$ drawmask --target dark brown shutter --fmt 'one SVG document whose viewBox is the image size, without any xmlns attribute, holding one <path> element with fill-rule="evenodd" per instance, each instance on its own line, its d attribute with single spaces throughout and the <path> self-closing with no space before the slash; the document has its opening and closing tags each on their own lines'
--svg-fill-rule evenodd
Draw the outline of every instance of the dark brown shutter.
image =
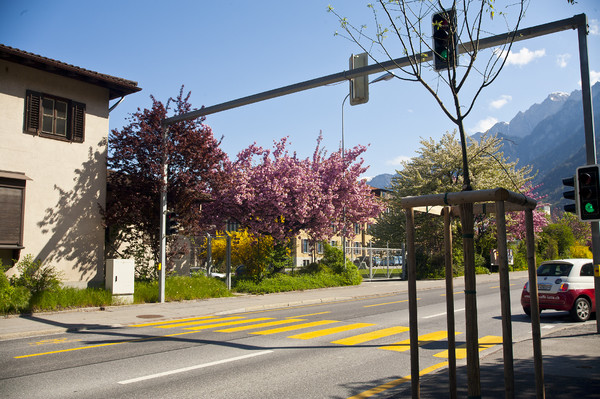
<svg viewBox="0 0 600 399">
<path fill-rule="evenodd" d="M 4 187 L 0 186 L 0 243 L 3 244 L 20 245 L 22 238 L 22 217 L 23 197 L 24 191 L 20 188 Z"/>
<path fill-rule="evenodd" d="M 37 92 L 27 90 L 26 94 L 25 103 L 25 127 L 24 132 L 32 134 L 39 134 L 41 122 L 41 115 L 40 117 L 41 109 L 41 94 Z"/>
<path fill-rule="evenodd" d="M 72 105 L 72 141 L 81 143 L 84 141 L 85 121 L 85 104 L 81 103 L 73 102 Z"/>
</svg>

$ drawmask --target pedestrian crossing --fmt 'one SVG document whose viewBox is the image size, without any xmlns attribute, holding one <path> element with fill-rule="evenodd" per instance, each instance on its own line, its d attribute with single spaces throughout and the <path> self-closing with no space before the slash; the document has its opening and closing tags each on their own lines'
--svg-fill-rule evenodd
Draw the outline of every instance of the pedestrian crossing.
<svg viewBox="0 0 600 399">
<path fill-rule="evenodd" d="M 235 333 L 244 332 L 250 335 L 265 336 L 277 334 L 292 334 L 285 337 L 289 339 L 308 340 L 326 337 L 332 339 L 329 343 L 333 345 L 356 346 L 367 343 L 381 350 L 396 352 L 405 352 L 410 350 L 410 339 L 404 339 L 397 341 L 398 337 L 405 338 L 409 330 L 407 326 L 396 326 L 380 328 L 375 323 L 346 323 L 341 321 L 328 319 L 311 321 L 308 318 L 312 314 L 278 319 L 271 317 L 231 316 L 207 316 L 175 320 L 154 322 L 132 325 L 132 327 L 151 327 L 159 329 L 169 329 L 178 328 L 191 332 L 210 330 L 220 333 Z M 430 344 L 448 341 L 448 331 L 434 331 L 422 334 L 418 338 L 418 346 L 427 349 Z M 479 338 L 479 352 L 502 344 L 502 337 L 489 335 Z M 466 359 L 466 344 L 460 344 L 456 346 L 455 353 L 457 359 Z M 449 350 L 443 350 L 432 355 L 439 358 L 449 358 Z M 340 335 L 356 334 L 348 336 L 340 337 Z M 381 342 L 386 339 L 394 342 Z M 440 345 L 431 345 L 438 349 Z M 463 333 L 455 332 L 457 336 Z"/>
</svg>

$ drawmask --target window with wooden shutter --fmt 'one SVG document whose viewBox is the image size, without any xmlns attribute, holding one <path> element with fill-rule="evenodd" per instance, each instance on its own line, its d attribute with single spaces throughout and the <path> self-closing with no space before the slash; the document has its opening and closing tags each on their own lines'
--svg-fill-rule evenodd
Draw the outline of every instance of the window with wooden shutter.
<svg viewBox="0 0 600 399">
<path fill-rule="evenodd" d="M 24 130 L 26 133 L 38 135 L 44 137 L 53 138 L 65 141 L 83 143 L 85 136 L 85 112 L 86 108 L 85 104 L 62 98 L 46 94 L 28 90 L 26 93 L 25 104 L 25 117 Z"/>
<path fill-rule="evenodd" d="M 24 207 L 25 185 L 25 180 L 10 179 L 0 177 L 0 246 L 11 246 L 16 248 L 22 246 L 23 242 L 23 225 Z"/>
</svg>

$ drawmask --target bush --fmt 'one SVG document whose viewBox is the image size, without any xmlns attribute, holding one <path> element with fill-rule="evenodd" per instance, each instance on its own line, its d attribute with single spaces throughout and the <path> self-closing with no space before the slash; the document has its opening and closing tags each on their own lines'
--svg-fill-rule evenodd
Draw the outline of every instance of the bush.
<svg viewBox="0 0 600 399">
<path fill-rule="evenodd" d="M 320 262 L 311 264 L 302 268 L 300 272 L 292 276 L 280 273 L 260 281 L 244 279 L 238 279 L 234 281 L 234 291 L 256 294 L 262 294 L 291 291 L 341 286 L 352 285 L 359 285 L 362 281 L 362 276 L 357 267 L 350 261 L 346 261 L 345 268 L 343 262 L 344 258 L 341 250 L 326 243 L 324 245 L 324 255 Z"/>
<path fill-rule="evenodd" d="M 11 286 L 9 280 L 2 269 L 0 272 L 0 314 L 14 313 L 18 313 L 28 308 L 31 295 L 27 289 L 23 287 L 15 287 Z"/>
<path fill-rule="evenodd" d="M 570 254 L 571 257 L 576 258 L 586 258 L 590 259 L 594 256 L 593 255 L 588 246 L 578 244 L 576 241 L 575 245 L 571 246 L 569 250 Z"/>
<path fill-rule="evenodd" d="M 35 260 L 34 262 L 32 255 L 28 254 L 20 261 L 16 265 L 17 269 L 19 273 L 11 278 L 11 284 L 16 287 L 24 287 L 33 295 L 34 295 L 43 291 L 55 291 L 59 289 L 61 285 L 61 273 L 52 266 L 46 265 L 47 266 L 42 265 L 42 260 Z"/>
<path fill-rule="evenodd" d="M 486 267 L 480 266 L 476 266 L 475 269 L 475 273 L 478 274 L 490 274 L 490 270 Z"/>
</svg>

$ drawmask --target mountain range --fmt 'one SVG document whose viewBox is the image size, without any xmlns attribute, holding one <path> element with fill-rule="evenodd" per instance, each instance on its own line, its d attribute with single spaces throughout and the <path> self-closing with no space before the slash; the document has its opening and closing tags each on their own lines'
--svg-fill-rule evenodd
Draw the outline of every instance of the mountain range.
<svg viewBox="0 0 600 399">
<path fill-rule="evenodd" d="M 542 200 L 556 207 L 568 203 L 562 197 L 563 188 L 562 179 L 574 175 L 577 167 L 586 164 L 585 138 L 583 118 L 582 95 L 581 90 L 576 90 L 571 93 L 550 93 L 542 103 L 531 105 L 527 110 L 518 112 L 510 122 L 498 122 L 488 132 L 502 138 L 504 143 L 502 149 L 505 156 L 511 161 L 518 161 L 518 167 L 532 165 L 535 176 L 533 182 L 540 185 L 537 190 L 540 195 L 547 196 Z M 592 87 L 593 99 L 594 121 L 595 127 L 600 125 L 600 81 Z M 378 188 L 388 188 L 394 174 L 382 174 L 370 179 L 369 184 Z M 470 137 L 474 139 L 478 139 L 485 133 L 479 132 Z M 598 134 L 596 134 L 596 146 L 598 147 Z"/>
</svg>

